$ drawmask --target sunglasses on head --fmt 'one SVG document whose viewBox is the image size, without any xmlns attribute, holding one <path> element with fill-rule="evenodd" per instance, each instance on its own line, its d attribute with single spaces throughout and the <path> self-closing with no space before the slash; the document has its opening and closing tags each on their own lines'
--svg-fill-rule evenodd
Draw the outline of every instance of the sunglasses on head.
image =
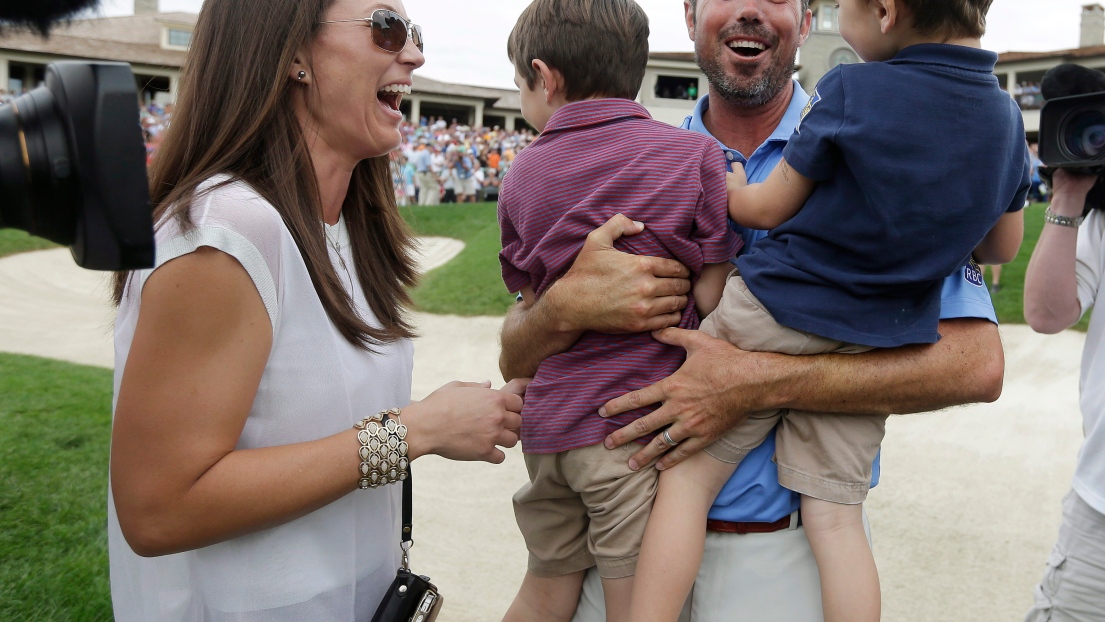
<svg viewBox="0 0 1105 622">
<path fill-rule="evenodd" d="M 397 13 L 386 9 L 377 9 L 369 17 L 352 19 L 324 21 L 319 24 L 349 23 L 358 22 L 364 23 L 370 27 L 372 42 L 379 48 L 390 53 L 399 53 L 405 48 L 409 37 L 421 53 L 423 49 L 423 41 L 421 28 Z"/>
</svg>

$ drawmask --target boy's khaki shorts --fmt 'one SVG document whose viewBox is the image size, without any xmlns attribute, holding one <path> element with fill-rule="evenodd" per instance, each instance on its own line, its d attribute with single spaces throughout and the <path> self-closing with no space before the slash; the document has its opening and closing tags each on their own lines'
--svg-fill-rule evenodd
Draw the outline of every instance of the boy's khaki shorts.
<svg viewBox="0 0 1105 622">
<path fill-rule="evenodd" d="M 724 462 L 737 464 L 775 429 L 777 422 L 775 462 L 778 466 L 780 484 L 790 490 L 815 498 L 842 504 L 858 504 L 864 501 L 870 487 L 872 465 L 884 435 L 886 417 L 845 415 L 807 412 L 784 409 L 754 413 L 746 421 L 705 449 L 708 454 Z M 746 351 L 771 352 L 795 355 L 830 353 L 862 353 L 874 348 L 846 343 L 795 330 L 778 324 L 747 287 L 742 277 L 735 270 L 728 278 L 719 307 L 702 322 L 700 329 L 710 335 L 727 341 Z"/>
<path fill-rule="evenodd" d="M 608 450 L 602 444 L 553 454 L 524 454 L 530 481 L 513 496 L 516 518 L 529 550 L 529 572 L 542 577 L 562 576 L 596 566 L 602 578 L 623 578 L 634 574 L 642 540 L 656 490 L 659 471 L 653 468 L 630 471 L 628 460 L 640 447 L 631 443 L 618 449 Z"/>
</svg>

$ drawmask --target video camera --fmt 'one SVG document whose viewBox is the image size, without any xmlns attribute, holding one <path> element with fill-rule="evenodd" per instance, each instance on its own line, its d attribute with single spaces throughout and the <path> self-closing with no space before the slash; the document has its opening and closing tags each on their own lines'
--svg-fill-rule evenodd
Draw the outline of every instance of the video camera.
<svg viewBox="0 0 1105 622">
<path fill-rule="evenodd" d="M 1039 157 L 1048 167 L 1040 170 L 1041 177 L 1051 186 L 1051 170 L 1063 168 L 1077 173 L 1099 175 L 1099 180 L 1087 196 L 1086 209 L 1105 209 L 1105 182 L 1102 178 L 1105 171 L 1105 73 L 1073 64 L 1063 64 L 1049 70 L 1041 83 L 1041 92 L 1046 102 L 1041 112 L 1039 144 Z"/>
<path fill-rule="evenodd" d="M 13 227 L 69 247 L 78 266 L 97 270 L 126 270 L 152 267 L 155 256 L 151 210 L 135 79 L 128 64 L 61 62 L 47 66 L 45 84 L 0 107 L 0 228 Z M 54 22 L 96 5 L 98 0 L 75 0 L 23 2 L 4 0 L 0 2 L 0 22 L 29 27 L 45 36 Z"/>
</svg>

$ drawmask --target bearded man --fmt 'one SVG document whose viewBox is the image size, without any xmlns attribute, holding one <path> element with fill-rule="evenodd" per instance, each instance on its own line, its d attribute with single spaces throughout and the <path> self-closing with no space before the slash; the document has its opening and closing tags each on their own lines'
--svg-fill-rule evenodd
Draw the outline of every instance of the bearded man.
<svg viewBox="0 0 1105 622">
<path fill-rule="evenodd" d="M 616 238 L 641 232 L 640 225 L 618 216 L 591 234 L 571 270 L 531 305 L 520 303 L 508 314 L 503 330 L 501 367 L 505 378 L 531 377 L 543 359 L 568 349 L 585 330 L 615 333 L 657 330 L 656 339 L 686 348 L 688 357 L 682 368 L 666 380 L 608 403 L 606 412 L 616 414 L 659 402 L 662 406 L 609 437 L 607 447 L 617 447 L 666 427 L 674 447 L 660 435 L 630 458 L 631 468 L 670 467 L 706 446 L 756 411 L 784 408 L 863 415 L 922 412 L 965 403 L 996 400 L 1001 392 L 1004 362 L 994 311 L 979 275 L 964 269 L 946 277 L 942 301 L 941 340 L 935 344 L 876 350 L 866 354 L 793 356 L 745 352 L 703 333 L 675 329 L 689 289 L 688 270 L 671 260 L 624 254 L 613 248 Z M 807 0 L 684 0 L 686 27 L 695 45 L 696 59 L 711 86 L 683 127 L 716 138 L 727 162 L 742 162 L 752 183 L 763 181 L 778 161 L 810 98 L 792 78 L 797 50 L 809 35 L 812 17 Z M 711 511 L 703 563 L 682 619 L 698 622 L 741 620 L 801 622 L 823 620 L 818 571 L 799 517 L 798 495 L 780 486 L 775 463 L 773 435 L 746 457 L 722 491 Z M 585 622 L 605 620 L 598 573 L 590 573 L 575 620 Z M 749 250 L 766 232 L 739 228 Z M 872 483 L 877 483 L 880 465 L 875 461 Z"/>
</svg>

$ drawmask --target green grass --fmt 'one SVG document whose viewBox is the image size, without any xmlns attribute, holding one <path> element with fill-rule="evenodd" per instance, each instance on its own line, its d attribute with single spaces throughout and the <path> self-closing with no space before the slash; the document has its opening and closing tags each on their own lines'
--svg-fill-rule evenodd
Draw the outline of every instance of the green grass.
<svg viewBox="0 0 1105 622">
<path fill-rule="evenodd" d="M 0 229 L 0 257 L 6 256 L 18 253 L 55 247 L 56 245 L 48 241 L 41 238 L 34 237 L 22 231 L 14 229 Z"/>
<path fill-rule="evenodd" d="M 418 310 L 438 314 L 453 314 L 465 316 L 505 314 L 515 299 L 507 292 L 502 280 L 498 255 L 501 245 L 495 203 L 474 204 L 406 207 L 400 208 L 406 220 L 419 235 L 449 237 L 465 241 L 466 247 L 454 260 L 424 276 L 420 285 L 412 294 Z"/>
<path fill-rule="evenodd" d="M 0 621 L 17 622 L 36 620 L 61 621 L 94 621 L 111 619 L 106 533 L 106 492 L 111 415 L 112 379 L 111 371 L 22 356 L 0 354 Z"/>
<path fill-rule="evenodd" d="M 466 315 L 503 315 L 515 300 L 504 289 L 497 257 L 500 246 L 495 204 L 485 204 L 402 207 L 403 215 L 419 235 L 441 236 L 459 239 L 467 243 L 464 251 L 450 263 L 428 274 L 414 293 L 415 302 L 420 310 L 432 313 Z M 1003 267 L 1000 291 L 992 297 L 1000 323 L 1023 324 L 1023 283 L 1028 262 L 1042 229 L 1045 204 L 1034 204 L 1025 210 L 1025 233 L 1024 242 L 1016 259 Z M 1088 324 L 1088 316 L 1072 328 L 1085 331 Z"/>
</svg>

